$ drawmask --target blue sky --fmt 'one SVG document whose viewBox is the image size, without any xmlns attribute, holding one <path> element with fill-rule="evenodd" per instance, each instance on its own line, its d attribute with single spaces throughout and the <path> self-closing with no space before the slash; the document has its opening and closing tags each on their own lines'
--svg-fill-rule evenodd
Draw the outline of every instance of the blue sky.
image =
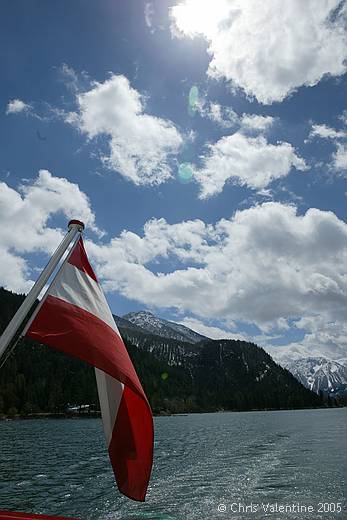
<svg viewBox="0 0 347 520">
<path fill-rule="evenodd" d="M 322 355 L 338 359 L 346 357 L 347 333 L 345 321 L 347 285 L 344 260 L 347 252 L 346 197 L 347 146 L 346 61 L 346 3 L 335 0 L 282 3 L 278 0 L 265 1 L 261 10 L 256 0 L 208 2 L 184 1 L 107 1 L 4 2 L 1 19 L 0 156 L 0 250 L 2 257 L 0 284 L 15 291 L 27 291 L 61 237 L 70 216 L 86 220 L 86 246 L 114 313 L 119 314 L 146 308 L 160 316 L 178 321 L 212 337 L 242 337 L 268 347 L 276 357 Z M 179 177 L 183 170 L 189 180 Z"/>
</svg>

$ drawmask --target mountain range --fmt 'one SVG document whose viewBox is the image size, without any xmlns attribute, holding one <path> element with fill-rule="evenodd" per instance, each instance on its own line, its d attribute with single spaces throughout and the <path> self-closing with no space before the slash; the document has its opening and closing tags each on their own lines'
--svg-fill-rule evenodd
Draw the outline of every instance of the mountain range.
<svg viewBox="0 0 347 520">
<path fill-rule="evenodd" d="M 231 340 L 212 340 L 180 324 L 156 317 L 153 313 L 146 311 L 141 311 L 126 314 L 122 317 L 114 316 L 116 322 L 120 330 L 122 335 L 140 348 L 151 353 L 158 359 L 166 362 L 171 366 L 178 366 L 187 368 L 191 371 L 195 369 L 201 358 L 203 351 L 206 353 L 208 349 L 208 344 L 212 343 L 215 354 L 219 349 L 219 354 L 222 359 L 225 355 L 225 347 L 240 345 L 252 345 L 251 353 L 254 355 L 256 351 L 253 349 L 259 349 L 256 345 L 246 342 Z M 260 381 L 270 369 L 269 365 L 263 360 L 264 370 L 255 375 L 255 380 Z M 300 380 L 297 373 L 292 374 L 307 388 L 308 386 L 303 378 Z M 242 360 L 247 371 L 250 370 L 242 352 Z M 318 393 L 315 388 L 309 388 L 313 392 Z M 221 363 L 225 365 L 226 360 L 225 357 Z"/>
<path fill-rule="evenodd" d="M 304 387 L 285 369 L 274 362 L 270 355 L 253 343 L 233 340 L 213 340 L 206 338 L 183 326 L 157 318 L 148 312 L 139 312 L 121 317 L 114 316 L 154 412 L 159 413 L 177 413 L 228 410 L 280 409 L 323 406 L 322 398 Z M 46 346 L 24 339 L 17 346 L 1 370 L 0 379 L 0 412 L 7 414 L 62 411 L 70 404 L 82 404 L 89 403 L 98 406 L 98 400 L 93 369 L 76 359 L 68 357 Z M 0 288 L 0 333 L 24 298 Z"/>
<path fill-rule="evenodd" d="M 329 396 L 343 401 L 347 401 L 347 367 L 341 363 L 322 357 L 310 357 L 308 358 L 303 358 L 288 362 L 284 365 L 304 386 L 317 393 L 322 393 Z"/>
<path fill-rule="evenodd" d="M 339 400 L 347 401 L 347 365 L 346 360 L 335 361 L 322 357 L 309 357 L 283 361 L 276 361 L 293 374 L 295 378 L 307 388 L 318 394 L 321 393 Z M 119 327 L 123 330 L 123 334 L 130 335 L 132 340 L 136 342 L 136 332 L 143 334 L 143 333 L 195 344 L 201 341 L 210 339 L 182 325 L 163 319 L 157 317 L 148 311 L 140 311 L 127 314 L 121 318 L 115 315 L 115 319 Z M 182 352 L 187 356 L 191 356 L 194 351 L 187 344 L 184 349 L 169 349 L 170 355 L 166 360 L 169 364 L 175 364 L 175 359 L 182 364 Z"/>
</svg>

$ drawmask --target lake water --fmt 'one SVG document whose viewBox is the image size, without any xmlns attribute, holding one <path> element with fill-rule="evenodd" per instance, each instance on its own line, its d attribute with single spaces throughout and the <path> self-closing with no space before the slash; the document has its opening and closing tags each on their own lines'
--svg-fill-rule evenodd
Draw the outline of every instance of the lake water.
<svg viewBox="0 0 347 520">
<path fill-rule="evenodd" d="M 295 520 L 347 518 L 344 499 L 345 485 L 344 479 L 347 473 L 347 408 L 324 410 L 201 414 L 155 418 L 156 441 L 154 470 L 146 503 L 136 503 L 120 495 L 115 486 L 104 443 L 101 421 L 97 419 L 71 420 L 0 421 L 0 509 L 65 515 L 88 520 L 133 520 L 240 519 L 244 520 L 283 519 Z M 287 507 L 286 512 L 264 512 L 267 505 Z M 340 502 L 343 512 L 338 512 Z"/>
</svg>

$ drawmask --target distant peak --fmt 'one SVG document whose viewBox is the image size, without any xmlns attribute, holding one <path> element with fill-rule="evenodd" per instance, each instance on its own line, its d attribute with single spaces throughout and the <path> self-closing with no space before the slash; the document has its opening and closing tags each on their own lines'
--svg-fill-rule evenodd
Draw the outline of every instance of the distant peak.
<svg viewBox="0 0 347 520">
<path fill-rule="evenodd" d="M 151 312 L 147 310 L 142 310 L 140 311 L 127 313 L 122 318 L 140 327 L 150 333 L 171 339 L 183 341 L 190 343 L 196 343 L 202 340 L 206 339 L 206 337 L 201 335 L 187 327 L 156 316 Z"/>
<path fill-rule="evenodd" d="M 155 317 L 153 313 L 149 311 L 145 310 L 140 310 L 142 311 L 136 311 L 128 313 L 123 316 L 123 318 L 139 316 L 144 316 Z"/>
</svg>

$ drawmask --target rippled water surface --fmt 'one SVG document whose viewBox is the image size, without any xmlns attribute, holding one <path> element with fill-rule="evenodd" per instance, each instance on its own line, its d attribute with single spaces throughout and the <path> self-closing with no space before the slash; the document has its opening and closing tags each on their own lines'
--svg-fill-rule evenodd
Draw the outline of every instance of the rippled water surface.
<svg viewBox="0 0 347 520">
<path fill-rule="evenodd" d="M 347 409 L 325 410 L 200 414 L 155 418 L 156 439 L 154 468 L 146 504 L 133 502 L 119 494 L 115 486 L 104 443 L 101 421 L 96 419 L 74 420 L 0 421 L 0 509 L 60 514 L 88 520 L 102 520 L 121 519 L 125 520 L 248 519 L 347 519 L 344 498 L 345 483 L 344 478 L 347 473 L 346 448 Z M 314 512 L 296 512 L 295 507 L 285 512 L 264 512 L 267 503 L 279 506 L 314 507 Z M 332 512 L 339 501 L 343 509 L 342 513 Z"/>
</svg>

